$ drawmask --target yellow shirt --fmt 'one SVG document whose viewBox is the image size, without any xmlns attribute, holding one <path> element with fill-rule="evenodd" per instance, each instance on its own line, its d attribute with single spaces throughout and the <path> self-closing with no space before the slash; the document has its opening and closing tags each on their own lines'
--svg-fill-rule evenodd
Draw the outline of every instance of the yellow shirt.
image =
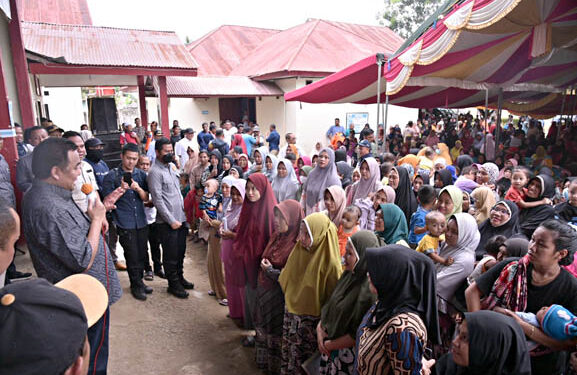
<svg viewBox="0 0 577 375">
<path fill-rule="evenodd" d="M 440 241 L 444 241 L 444 235 L 439 236 L 441 237 L 436 237 L 430 235 L 430 234 L 426 234 L 421 240 L 418 245 L 416 249 L 416 251 L 426 254 L 428 254 L 436 252 L 439 246 Z"/>
<path fill-rule="evenodd" d="M 431 171 L 434 167 L 433 160 L 430 159 L 425 156 L 420 156 L 419 159 L 419 169 L 427 170 Z"/>
</svg>

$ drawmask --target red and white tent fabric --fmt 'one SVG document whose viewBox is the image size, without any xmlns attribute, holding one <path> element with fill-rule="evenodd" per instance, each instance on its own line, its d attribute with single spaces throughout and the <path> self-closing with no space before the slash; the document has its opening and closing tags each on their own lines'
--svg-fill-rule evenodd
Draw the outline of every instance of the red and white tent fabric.
<svg viewBox="0 0 577 375">
<path fill-rule="evenodd" d="M 420 34 L 415 35 L 410 43 L 382 65 L 382 74 L 386 81 L 381 87 L 381 93 L 389 96 L 389 103 L 402 106 L 423 108 L 442 107 L 459 108 L 484 105 L 487 90 L 490 106 L 496 106 L 497 94 L 503 88 L 503 108 L 517 112 L 541 114 L 556 114 L 560 112 L 565 90 L 577 86 L 577 0 L 463 0 L 451 7 Z M 377 103 L 377 58 L 372 56 L 313 84 L 285 95 L 286 100 L 295 100 L 308 102 L 357 103 Z M 366 67 L 368 62 L 374 62 L 374 69 Z M 354 75 L 358 80 L 355 85 L 350 84 Z"/>
</svg>

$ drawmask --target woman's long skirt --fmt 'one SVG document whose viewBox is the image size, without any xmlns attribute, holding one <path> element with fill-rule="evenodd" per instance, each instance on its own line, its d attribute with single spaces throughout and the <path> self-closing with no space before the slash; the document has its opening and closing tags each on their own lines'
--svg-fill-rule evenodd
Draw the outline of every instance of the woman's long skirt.
<svg viewBox="0 0 577 375">
<path fill-rule="evenodd" d="M 256 362 L 258 367 L 270 375 L 276 375 L 280 374 L 281 360 L 281 352 L 285 306 L 284 295 L 278 282 L 267 283 L 266 287 L 260 283 L 257 287 L 257 304 L 255 317 L 256 343 Z"/>
<path fill-rule="evenodd" d="M 317 351 L 316 328 L 320 318 L 311 316 L 292 314 L 286 310 L 283 325 L 282 352 L 281 375 L 295 375 L 299 374 L 306 375 L 301 365 Z"/>
<path fill-rule="evenodd" d="M 236 265 L 232 256 L 233 240 L 227 239 L 223 239 L 221 242 L 221 257 L 224 265 L 225 273 L 225 284 L 230 318 L 242 320 L 244 319 L 244 286 L 238 286 L 244 284 L 244 274 L 242 270 L 242 262 L 240 265 Z M 242 275 L 239 275 L 239 268 Z"/>
<path fill-rule="evenodd" d="M 225 288 L 225 281 L 223 267 L 223 263 L 221 257 L 221 241 L 216 228 L 212 227 L 209 230 L 208 248 L 207 257 L 207 266 L 210 288 L 216 293 L 216 297 L 218 300 L 227 298 L 227 294 Z"/>
</svg>

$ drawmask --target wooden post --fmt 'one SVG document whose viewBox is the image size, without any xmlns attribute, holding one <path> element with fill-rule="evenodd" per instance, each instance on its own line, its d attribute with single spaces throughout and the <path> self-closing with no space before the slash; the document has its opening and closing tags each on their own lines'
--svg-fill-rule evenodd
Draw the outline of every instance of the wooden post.
<svg viewBox="0 0 577 375">
<path fill-rule="evenodd" d="M 23 128 L 28 128 L 36 125 L 35 122 L 34 113 L 28 68 L 21 32 L 20 20 L 16 0 L 10 0 L 11 18 L 9 25 L 9 31 L 13 66 L 17 88 L 21 119 Z"/>
<path fill-rule="evenodd" d="M 137 76 L 138 88 L 139 99 L 140 117 L 141 123 L 143 127 L 147 130 L 149 130 L 148 124 L 148 120 L 146 104 L 145 89 L 145 77 L 141 75 Z"/>
<path fill-rule="evenodd" d="M 159 92 L 160 106 L 160 118 L 161 128 L 164 135 L 168 138 L 170 137 L 170 127 L 168 113 L 168 102 L 167 89 L 166 76 L 159 76 L 158 79 Z"/>
</svg>

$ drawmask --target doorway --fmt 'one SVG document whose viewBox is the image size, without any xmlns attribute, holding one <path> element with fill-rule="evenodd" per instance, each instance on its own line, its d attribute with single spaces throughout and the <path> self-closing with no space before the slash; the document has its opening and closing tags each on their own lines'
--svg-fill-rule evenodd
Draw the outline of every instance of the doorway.
<svg viewBox="0 0 577 375">
<path fill-rule="evenodd" d="M 220 121 L 230 120 L 236 123 L 242 122 L 243 117 L 247 116 L 249 121 L 256 123 L 256 107 L 255 98 L 219 98 L 219 111 Z"/>
</svg>

